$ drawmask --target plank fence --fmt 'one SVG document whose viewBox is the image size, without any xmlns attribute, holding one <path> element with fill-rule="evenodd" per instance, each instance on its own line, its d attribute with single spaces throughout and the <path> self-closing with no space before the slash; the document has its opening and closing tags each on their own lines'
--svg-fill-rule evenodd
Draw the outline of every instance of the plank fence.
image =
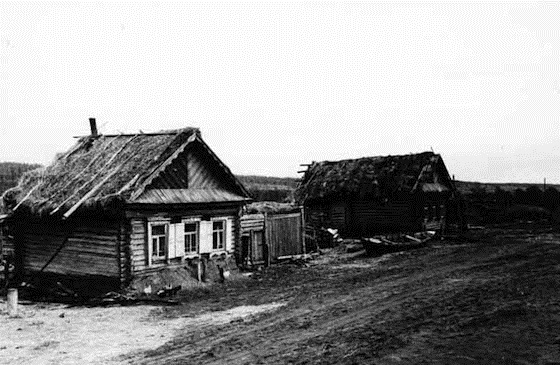
<svg viewBox="0 0 560 365">
<path fill-rule="evenodd" d="M 303 212 L 295 212 L 297 213 L 277 214 L 255 214 L 243 216 L 241 221 L 242 248 L 241 252 L 244 266 L 250 266 L 263 264 L 268 265 L 275 262 L 284 257 L 302 255 L 307 253 L 305 245 Z"/>
</svg>

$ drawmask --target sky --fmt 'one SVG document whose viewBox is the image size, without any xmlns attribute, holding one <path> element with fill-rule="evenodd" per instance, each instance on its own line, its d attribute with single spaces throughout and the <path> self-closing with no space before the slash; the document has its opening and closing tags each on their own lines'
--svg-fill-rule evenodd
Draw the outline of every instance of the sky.
<svg viewBox="0 0 560 365">
<path fill-rule="evenodd" d="M 236 3 L 132 3 L 85 2 L 71 3 L 0 3 L 0 161 L 50 163 L 56 154 L 69 149 L 75 142 L 73 136 L 89 134 L 89 117 L 95 117 L 101 133 L 148 131 L 192 126 L 201 128 L 202 137 L 235 174 L 299 177 L 300 164 L 318 161 L 431 151 L 441 154 L 451 174 L 459 180 L 494 182 L 560 182 L 560 3 L 536 2 L 528 3 L 330 3 L 326 2 Z"/>
</svg>

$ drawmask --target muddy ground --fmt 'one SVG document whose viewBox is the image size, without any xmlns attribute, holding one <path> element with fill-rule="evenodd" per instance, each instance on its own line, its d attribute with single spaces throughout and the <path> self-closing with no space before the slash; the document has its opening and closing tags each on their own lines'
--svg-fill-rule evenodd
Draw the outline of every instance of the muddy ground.
<svg viewBox="0 0 560 365">
<path fill-rule="evenodd" d="M 218 364 L 316 364 L 560 364 L 560 232 L 542 229 L 497 229 L 473 232 L 468 240 L 457 242 L 436 242 L 425 248 L 377 257 L 332 252 L 304 265 L 277 265 L 255 274 L 251 278 L 179 295 L 180 306 L 145 306 L 98 308 L 66 308 L 59 305 L 38 304 L 27 306 L 21 318 L 8 318 L 4 312 L 1 316 L 0 363 L 29 363 Z"/>
</svg>

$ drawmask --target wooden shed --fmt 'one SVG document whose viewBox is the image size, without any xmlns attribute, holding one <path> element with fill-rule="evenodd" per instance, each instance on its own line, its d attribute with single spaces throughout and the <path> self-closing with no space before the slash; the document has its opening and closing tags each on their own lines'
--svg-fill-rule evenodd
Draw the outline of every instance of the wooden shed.
<svg viewBox="0 0 560 365">
<path fill-rule="evenodd" d="M 349 160 L 314 162 L 307 169 L 295 193 L 299 203 L 305 206 L 307 224 L 317 228 L 334 228 L 347 237 L 360 237 L 378 234 L 427 230 L 440 230 L 444 228 L 450 202 L 455 193 L 455 188 L 441 156 L 432 152 L 426 152 L 417 154 L 371 157 Z"/>
<path fill-rule="evenodd" d="M 105 135 L 97 135 L 94 119 L 92 123 L 92 134 L 79 139 L 75 146 L 48 167 L 26 173 L 17 187 L 4 193 L 4 208 L 9 214 L 7 221 L 11 239 L 8 244 L 14 247 L 20 275 L 52 274 L 93 278 L 124 287 L 136 276 L 183 264 L 186 259 L 235 256 L 240 238 L 240 215 L 249 195 L 242 185 L 202 139 L 199 129 L 189 128 L 148 133 Z"/>
</svg>

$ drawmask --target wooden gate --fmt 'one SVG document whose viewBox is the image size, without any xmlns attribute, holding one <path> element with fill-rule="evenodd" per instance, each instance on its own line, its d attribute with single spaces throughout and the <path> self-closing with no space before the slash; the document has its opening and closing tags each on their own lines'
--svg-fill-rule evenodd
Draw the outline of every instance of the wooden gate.
<svg viewBox="0 0 560 365">
<path fill-rule="evenodd" d="M 265 215 L 265 243 L 268 248 L 269 252 L 270 261 L 275 261 L 280 257 L 298 255 L 304 254 L 303 236 L 302 217 L 301 213 L 295 213 L 291 214 Z"/>
<path fill-rule="evenodd" d="M 275 262 L 281 257 L 305 254 L 305 245 L 303 227 L 303 216 L 301 212 L 296 213 L 282 214 L 255 214 L 241 218 L 242 247 L 241 251 L 243 264 L 248 265 L 263 264 L 267 265 L 271 262 Z"/>
</svg>

